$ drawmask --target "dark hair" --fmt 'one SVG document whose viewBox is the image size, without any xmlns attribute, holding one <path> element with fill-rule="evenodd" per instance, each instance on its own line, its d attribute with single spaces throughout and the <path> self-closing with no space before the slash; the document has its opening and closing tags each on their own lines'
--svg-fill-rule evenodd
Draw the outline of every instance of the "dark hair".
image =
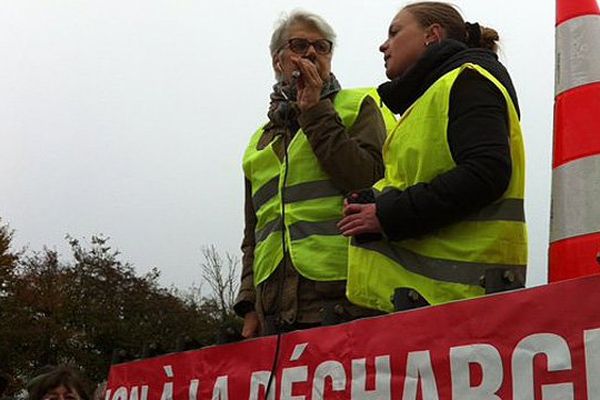
<svg viewBox="0 0 600 400">
<path fill-rule="evenodd" d="M 472 47 L 479 47 L 488 49 L 496 52 L 498 48 L 497 42 L 499 39 L 499 35 L 494 29 L 482 26 L 476 25 L 480 30 L 480 35 L 469 35 L 465 21 L 456 7 L 448 3 L 423 1 L 407 5 L 402 9 L 411 13 L 424 28 L 425 28 L 437 23 L 444 29 L 447 38 L 457 40 L 468 44 Z M 479 36 L 478 40 L 474 36 Z"/>
<path fill-rule="evenodd" d="M 66 366 L 58 366 L 47 372 L 46 372 L 34 377 L 27 386 L 27 389 L 29 393 L 28 400 L 42 400 L 45 395 L 50 391 L 60 386 L 64 386 L 69 389 L 76 391 L 79 396 L 82 400 L 90 400 L 87 383 L 73 368 Z"/>
</svg>

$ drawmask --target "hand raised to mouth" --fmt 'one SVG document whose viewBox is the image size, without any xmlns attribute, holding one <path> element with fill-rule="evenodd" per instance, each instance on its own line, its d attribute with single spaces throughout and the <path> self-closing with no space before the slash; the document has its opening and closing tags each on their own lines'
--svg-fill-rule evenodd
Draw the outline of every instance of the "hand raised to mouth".
<svg viewBox="0 0 600 400">
<path fill-rule="evenodd" d="M 297 80 L 297 103 L 300 110 L 305 111 L 315 106 L 319 101 L 324 82 L 321 78 L 316 64 L 307 58 L 300 57 L 292 60 L 297 65 L 300 75 Z"/>
</svg>

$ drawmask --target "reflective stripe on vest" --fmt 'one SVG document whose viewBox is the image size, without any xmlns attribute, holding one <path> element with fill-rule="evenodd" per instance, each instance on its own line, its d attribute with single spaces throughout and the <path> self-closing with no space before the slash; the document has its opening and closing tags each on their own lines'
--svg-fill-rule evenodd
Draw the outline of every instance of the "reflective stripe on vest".
<svg viewBox="0 0 600 400">
<path fill-rule="evenodd" d="M 244 172 L 252 187 L 252 201 L 257 218 L 255 233 L 254 272 L 255 286 L 267 279 L 283 259 L 282 242 L 282 227 L 284 223 L 286 246 L 293 264 L 300 274 L 310 279 L 322 281 L 346 279 L 348 239 L 340 235 L 336 223 L 340 220 L 343 200 L 342 193 L 332 183 L 321 167 L 304 133 L 300 130 L 295 134 L 288 147 L 288 163 L 281 162 L 273 149 L 274 141 L 261 150 L 255 149 L 263 133 L 262 127 L 253 136 L 244 157 Z M 341 90 L 334 99 L 334 107 L 346 127 L 352 126 L 366 97 L 371 96 L 379 105 L 379 98 L 374 88 L 364 89 Z M 390 131 L 396 121 L 388 108 L 381 108 L 382 115 Z M 282 201 L 285 208 L 285 219 L 281 217 Z M 282 176 L 286 176 L 286 187 L 282 188 Z"/>
<path fill-rule="evenodd" d="M 397 264 L 402 265 L 406 270 L 426 277 L 438 281 L 461 284 L 479 286 L 487 270 L 492 269 L 500 268 L 513 271 L 517 275 L 522 275 L 521 279 L 524 281 L 524 275 L 525 270 L 520 266 L 497 264 L 490 264 L 476 263 L 464 261 L 437 259 L 418 254 L 400 246 L 390 246 L 382 241 L 375 241 L 362 244 L 353 243 L 353 245 L 376 252 L 392 260 Z"/>
<path fill-rule="evenodd" d="M 412 288 L 421 294 L 431 305 L 483 295 L 485 291 L 479 282 L 487 270 L 500 268 L 513 273 L 516 279 L 524 281 L 527 254 L 525 221 L 523 207 L 524 179 L 524 152 L 520 125 L 514 104 L 506 90 L 494 77 L 481 67 L 471 64 L 466 64 L 442 76 L 406 111 L 384 145 L 383 154 L 386 170 L 385 177 L 373 186 L 377 193 L 393 189 L 403 190 L 420 182 L 428 182 L 455 167 L 447 140 L 447 131 L 450 91 L 455 80 L 465 68 L 473 69 L 496 85 L 506 100 L 509 119 L 512 171 L 510 183 L 502 198 L 458 222 L 417 238 L 394 242 L 382 240 L 360 244 L 353 241 L 350 247 L 347 292 L 348 298 L 356 304 L 385 311 L 393 311 L 392 296 L 396 288 Z"/>
</svg>

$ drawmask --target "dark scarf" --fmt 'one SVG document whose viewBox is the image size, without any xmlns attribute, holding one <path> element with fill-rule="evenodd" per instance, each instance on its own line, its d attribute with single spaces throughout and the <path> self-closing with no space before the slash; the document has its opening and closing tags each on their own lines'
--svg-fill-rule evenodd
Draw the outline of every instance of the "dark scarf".
<svg viewBox="0 0 600 400">
<path fill-rule="evenodd" d="M 297 94 L 296 85 L 291 86 L 283 82 L 278 82 L 273 86 L 273 90 L 270 96 L 270 104 L 268 114 L 269 119 L 275 126 L 284 126 L 291 123 L 295 123 L 299 114 L 299 110 L 295 103 Z M 341 90 L 340 84 L 334 75 L 330 74 L 329 80 L 325 82 L 321 92 L 320 98 L 324 99 Z"/>
<path fill-rule="evenodd" d="M 519 108 L 515 90 L 509 75 L 504 66 L 499 62 L 496 54 L 489 50 L 481 48 L 470 48 L 464 43 L 451 39 L 447 39 L 428 48 L 423 56 L 404 76 L 396 78 L 379 86 L 378 91 L 384 104 L 396 114 L 402 114 L 437 80 L 442 76 L 466 63 L 474 63 L 484 68 L 500 81 L 508 91 L 518 112 Z"/>
</svg>

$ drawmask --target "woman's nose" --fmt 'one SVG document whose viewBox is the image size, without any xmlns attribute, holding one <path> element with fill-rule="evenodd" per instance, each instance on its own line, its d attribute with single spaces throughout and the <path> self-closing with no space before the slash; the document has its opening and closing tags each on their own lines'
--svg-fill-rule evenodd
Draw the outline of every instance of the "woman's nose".
<svg viewBox="0 0 600 400">
<path fill-rule="evenodd" d="M 306 52 L 303 56 L 305 58 L 307 58 L 313 61 L 316 59 L 317 55 L 316 51 L 313 45 L 311 44 L 310 44 Z"/>
<path fill-rule="evenodd" d="M 388 44 L 388 40 L 384 41 L 379 47 L 379 51 L 383 53 L 386 49 Z"/>
</svg>

